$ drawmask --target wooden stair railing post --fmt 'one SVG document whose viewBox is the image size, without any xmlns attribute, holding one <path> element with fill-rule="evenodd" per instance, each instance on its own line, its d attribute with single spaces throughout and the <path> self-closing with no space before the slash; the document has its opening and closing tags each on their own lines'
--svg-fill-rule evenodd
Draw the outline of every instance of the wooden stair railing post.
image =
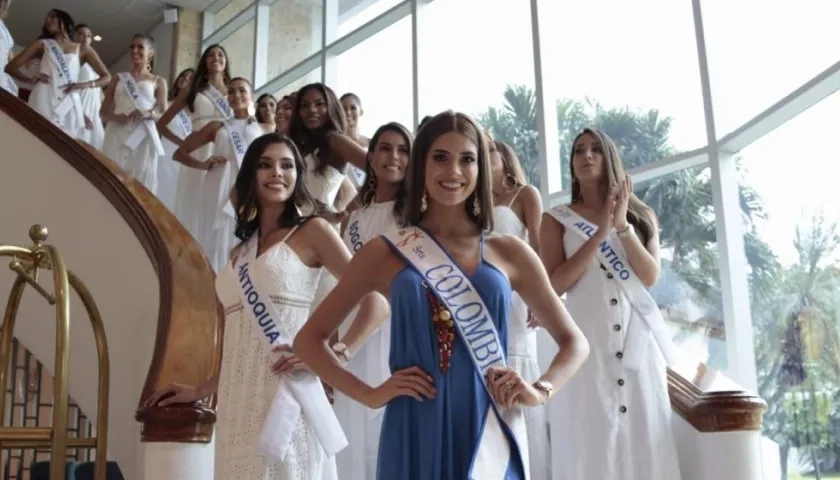
<svg viewBox="0 0 840 480">
<path fill-rule="evenodd" d="M 19 448 L 50 448 L 50 480 L 64 480 L 64 461 L 68 448 L 96 448 L 95 475 L 96 480 L 105 480 L 105 470 L 107 454 L 107 433 L 109 381 L 109 362 L 106 337 L 101 316 L 92 297 L 82 281 L 67 269 L 61 256 L 54 246 L 44 244 L 49 233 L 45 227 L 34 225 L 29 233 L 34 245 L 30 248 L 6 245 L 0 245 L 0 257 L 13 257 L 9 266 L 17 275 L 8 300 L 0 333 L 0 385 L 6 385 L 6 373 L 11 360 L 11 349 L 15 323 L 24 289 L 28 284 L 51 304 L 55 305 L 56 321 L 55 371 L 53 393 L 55 397 L 51 427 L 0 427 L 0 449 Z M 70 332 L 70 288 L 78 294 L 90 318 L 98 353 L 98 390 L 96 436 L 91 438 L 67 438 L 69 405 L 68 372 L 70 356 L 69 342 Z M 54 293 L 50 293 L 38 281 L 40 269 L 52 270 Z M 0 413 L 5 411 L 6 395 L 0 395 Z"/>
</svg>

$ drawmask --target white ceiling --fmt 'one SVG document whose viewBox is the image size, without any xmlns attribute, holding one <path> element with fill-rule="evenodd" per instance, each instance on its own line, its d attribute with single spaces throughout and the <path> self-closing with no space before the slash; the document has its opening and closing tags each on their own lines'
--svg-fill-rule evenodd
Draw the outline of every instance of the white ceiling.
<svg viewBox="0 0 840 480">
<path fill-rule="evenodd" d="M 89 25 L 95 35 L 103 36 L 102 42 L 95 43 L 94 46 L 105 64 L 110 65 L 116 62 L 125 51 L 133 35 L 137 33 L 146 33 L 153 29 L 162 19 L 162 12 L 166 5 L 177 6 L 192 10 L 201 11 L 211 4 L 213 0 L 44 0 L 13 0 L 6 23 L 14 38 L 17 45 L 25 46 L 35 40 L 40 33 L 46 13 L 53 8 L 59 8 L 68 12 L 77 24 L 82 23 Z"/>
</svg>

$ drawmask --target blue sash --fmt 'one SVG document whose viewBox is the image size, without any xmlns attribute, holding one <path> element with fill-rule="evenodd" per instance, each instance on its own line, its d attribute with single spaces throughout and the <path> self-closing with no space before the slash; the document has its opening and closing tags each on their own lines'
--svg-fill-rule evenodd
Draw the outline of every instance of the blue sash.
<svg viewBox="0 0 840 480">
<path fill-rule="evenodd" d="M 69 112 L 74 111 L 79 125 L 84 125 L 84 117 L 82 105 L 77 91 L 65 95 L 62 91 L 63 87 L 75 81 L 71 73 L 63 51 L 55 40 L 49 39 L 44 39 L 43 43 L 47 53 L 55 67 L 59 77 L 52 87 L 56 89 L 59 102 L 53 113 L 62 121 Z"/>
<path fill-rule="evenodd" d="M 260 434 L 258 445 L 260 452 L 278 461 L 283 461 L 297 425 L 298 418 L 302 415 L 327 455 L 332 456 L 347 446 L 348 442 L 318 377 L 307 371 L 300 370 L 281 380 Z M 233 259 L 233 268 L 239 278 L 240 296 L 243 307 L 243 315 L 255 323 L 255 331 L 260 332 L 260 343 L 269 350 L 278 345 L 291 345 L 294 336 L 282 330 L 281 315 L 256 276 L 251 273 L 255 263 L 259 232 L 256 232 L 243 246 L 237 257 Z M 225 408 L 237 408 L 234 404 Z"/>
<path fill-rule="evenodd" d="M 182 110 L 175 116 L 175 120 L 180 128 L 184 136 L 179 135 L 182 139 L 186 139 L 192 132 L 192 122 L 191 117 L 187 114 L 186 110 Z"/>
<path fill-rule="evenodd" d="M 527 441 L 522 407 L 517 407 L 503 411 L 496 405 L 487 385 L 487 372 L 490 367 L 506 367 L 505 350 L 489 310 L 467 276 L 431 236 L 420 228 L 412 226 L 382 235 L 424 279 L 428 286 L 452 314 L 456 330 L 469 352 L 474 367 L 490 399 L 489 410 L 486 415 L 470 471 L 470 478 L 474 480 L 504 480 L 515 453 L 514 449 L 518 450 L 525 477 L 529 479 L 528 466 Z"/>
<path fill-rule="evenodd" d="M 601 242 L 596 254 L 600 262 L 611 272 L 633 307 L 633 314 L 627 329 L 622 361 L 627 368 L 638 372 L 647 354 L 647 332 L 651 333 L 668 366 L 674 366 L 679 358 L 676 348 L 671 340 L 665 322 L 657 305 L 650 293 L 632 269 L 623 249 L 614 240 L 615 233 L 611 232 L 609 236 Z M 546 211 L 567 229 L 586 240 L 590 239 L 598 230 L 597 226 L 589 222 L 565 205 L 562 205 Z"/>
<path fill-rule="evenodd" d="M 250 143 L 246 137 L 245 131 L 248 127 L 248 122 L 235 119 L 235 118 L 225 123 L 223 127 L 227 133 L 235 158 L 238 172 Z M 222 187 L 227 183 L 233 184 L 235 181 L 235 175 L 231 182 L 226 182 L 229 176 L 233 176 L 233 166 L 228 162 L 224 164 L 224 169 L 219 176 L 218 195 L 219 195 L 217 204 L 225 214 L 235 219 L 236 217 L 235 211 L 230 200 L 230 191 L 226 188 Z M 225 224 L 220 221 L 214 226 L 221 229 Z"/>
<path fill-rule="evenodd" d="M 135 152 L 145 138 L 151 141 L 154 148 L 154 153 L 158 156 L 164 155 L 164 149 L 154 120 L 150 118 L 140 119 L 139 123 L 125 140 L 124 145 Z M 121 72 L 117 75 L 133 103 L 135 109 L 144 112 L 152 109 L 155 104 L 155 100 L 149 98 L 139 90 L 135 79 L 129 72 Z"/>
</svg>

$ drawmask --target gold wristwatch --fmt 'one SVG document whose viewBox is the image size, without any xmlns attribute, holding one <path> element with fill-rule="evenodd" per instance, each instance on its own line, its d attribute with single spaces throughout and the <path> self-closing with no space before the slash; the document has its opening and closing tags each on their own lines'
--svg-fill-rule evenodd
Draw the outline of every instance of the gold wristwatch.
<svg viewBox="0 0 840 480">
<path fill-rule="evenodd" d="M 551 397 L 554 389 L 553 385 L 549 382 L 545 380 L 539 380 L 534 382 L 533 386 L 538 390 L 546 394 L 546 398 L 544 403 L 548 401 Z"/>
</svg>

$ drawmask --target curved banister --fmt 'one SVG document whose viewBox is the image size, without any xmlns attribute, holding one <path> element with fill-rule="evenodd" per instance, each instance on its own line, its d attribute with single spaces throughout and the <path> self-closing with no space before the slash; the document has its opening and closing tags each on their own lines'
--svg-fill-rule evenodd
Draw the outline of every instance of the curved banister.
<svg viewBox="0 0 840 480">
<path fill-rule="evenodd" d="M 697 431 L 702 433 L 741 431 L 761 431 L 763 413 L 768 405 L 757 395 L 747 391 L 724 375 L 700 363 L 688 368 L 668 369 L 668 388 L 672 410 L 680 416 Z"/>
<path fill-rule="evenodd" d="M 146 252 L 159 280 L 159 313 L 152 361 L 143 388 L 139 405 L 157 389 L 170 382 L 199 384 L 216 375 L 220 366 L 222 317 L 214 291 L 214 273 L 196 242 L 170 211 L 136 180 L 130 178 L 111 160 L 93 149 L 70 138 L 24 103 L 0 88 L 0 109 L 33 134 L 83 176 L 101 193 L 122 217 Z M 143 425 L 143 441 L 190 442 L 210 442 L 215 417 L 214 406 L 199 402 L 192 405 L 179 405 L 166 408 L 138 409 L 136 417 Z"/>
</svg>

